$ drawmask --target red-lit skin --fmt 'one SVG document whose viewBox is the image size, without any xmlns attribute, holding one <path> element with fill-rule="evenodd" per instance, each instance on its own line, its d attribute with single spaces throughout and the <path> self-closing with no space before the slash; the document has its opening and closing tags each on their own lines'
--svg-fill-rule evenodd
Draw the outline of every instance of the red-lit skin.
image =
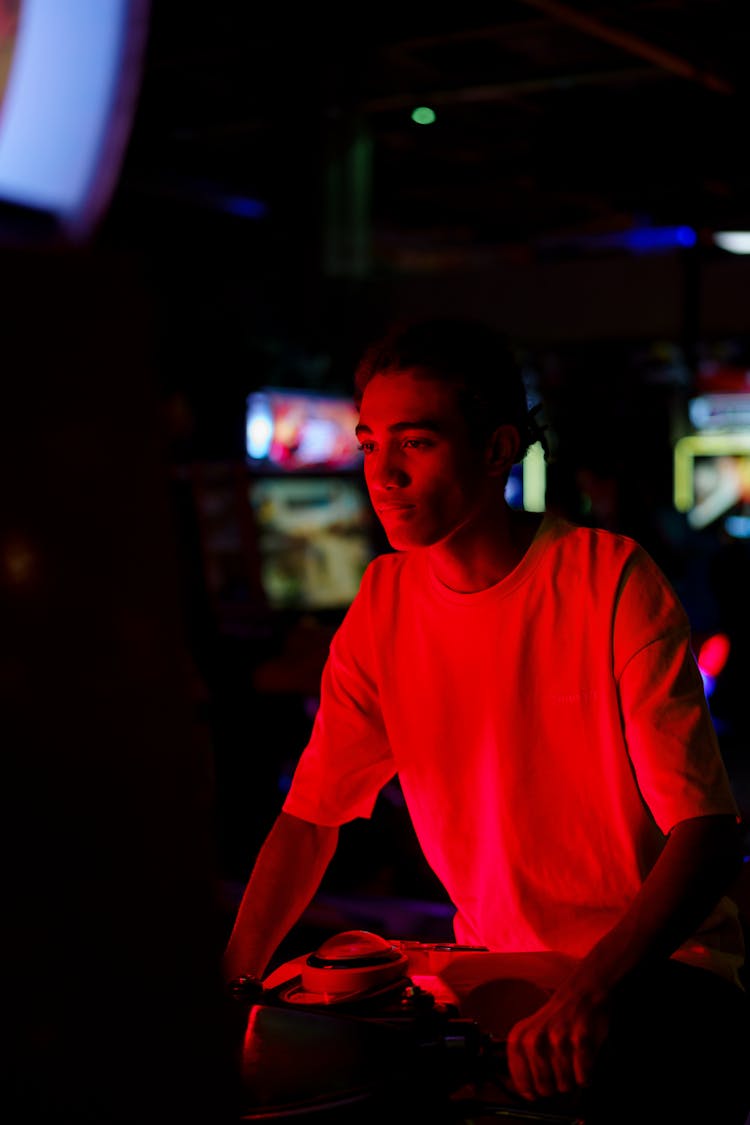
<svg viewBox="0 0 750 1125">
<path fill-rule="evenodd" d="M 520 560 L 538 523 L 538 517 L 509 509 L 503 498 L 506 479 L 520 446 L 515 426 L 500 426 L 484 450 L 472 443 L 466 423 L 458 410 L 455 389 L 416 370 L 375 375 L 364 390 L 357 435 L 364 453 L 364 475 L 371 501 L 393 549 L 429 548 L 435 573 L 450 588 L 464 592 L 482 590 L 501 580 Z"/>
</svg>

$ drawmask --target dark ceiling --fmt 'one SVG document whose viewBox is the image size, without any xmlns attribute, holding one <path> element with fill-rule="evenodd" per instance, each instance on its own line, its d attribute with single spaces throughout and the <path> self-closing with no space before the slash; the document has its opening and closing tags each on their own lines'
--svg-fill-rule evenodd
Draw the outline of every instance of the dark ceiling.
<svg viewBox="0 0 750 1125">
<path fill-rule="evenodd" d="M 400 271 L 610 250 L 618 236 L 644 226 L 689 226 L 705 241 L 714 229 L 750 224 L 747 55 L 750 44 L 739 4 L 705 0 L 595 3 L 524 0 L 444 6 L 306 6 L 299 11 L 284 5 L 260 12 L 257 5 L 219 0 L 199 5 L 155 0 L 138 109 L 115 205 L 158 214 L 187 210 L 196 222 L 244 212 L 250 225 L 255 202 L 266 209 L 259 223 L 313 240 L 328 271 L 355 274 L 377 268 Z M 410 112 L 416 105 L 432 106 L 437 118 L 431 126 L 414 124 Z"/>
</svg>

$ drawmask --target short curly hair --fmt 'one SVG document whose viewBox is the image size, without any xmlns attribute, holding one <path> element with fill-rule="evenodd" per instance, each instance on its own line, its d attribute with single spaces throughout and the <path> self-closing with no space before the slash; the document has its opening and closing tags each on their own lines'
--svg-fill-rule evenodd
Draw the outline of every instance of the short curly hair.
<svg viewBox="0 0 750 1125">
<path fill-rule="evenodd" d="M 542 437 L 529 409 L 522 370 L 505 335 L 484 322 L 468 318 L 440 316 L 422 319 L 396 322 L 380 337 L 369 344 L 356 367 L 354 375 L 354 395 L 356 406 L 360 406 L 366 386 L 375 375 L 393 373 L 409 369 L 421 369 L 430 377 L 453 384 L 459 392 L 459 404 L 472 434 L 478 442 L 485 441 L 499 425 L 512 424 L 519 433 L 520 443 L 517 461 L 522 461 L 529 447 Z"/>
</svg>

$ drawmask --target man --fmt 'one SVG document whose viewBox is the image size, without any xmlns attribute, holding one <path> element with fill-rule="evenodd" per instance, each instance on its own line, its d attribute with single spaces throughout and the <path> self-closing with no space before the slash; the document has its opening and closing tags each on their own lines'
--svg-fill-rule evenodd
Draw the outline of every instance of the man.
<svg viewBox="0 0 750 1125">
<path fill-rule="evenodd" d="M 736 907 L 727 894 L 742 862 L 739 817 L 692 653 L 688 620 L 668 581 L 644 550 L 630 538 L 510 508 L 503 497 L 510 469 L 540 435 L 528 410 L 523 380 L 501 335 L 473 321 L 438 319 L 397 327 L 367 350 L 354 376 L 365 477 L 371 501 L 394 550 L 373 560 L 331 647 L 322 678 L 320 708 L 284 805 L 255 863 L 225 954 L 225 974 L 261 977 L 276 948 L 311 900 L 336 849 L 339 825 L 371 814 L 378 791 L 397 774 L 422 850 L 455 905 L 455 940 L 503 953 L 556 951 L 571 958 L 572 969 L 546 1003 L 513 1025 L 507 1041 L 510 1077 L 521 1098 L 536 1099 L 582 1091 L 589 1121 L 707 1121 L 743 1125 L 748 1106 L 741 1051 L 747 1049 L 742 933 Z"/>
</svg>

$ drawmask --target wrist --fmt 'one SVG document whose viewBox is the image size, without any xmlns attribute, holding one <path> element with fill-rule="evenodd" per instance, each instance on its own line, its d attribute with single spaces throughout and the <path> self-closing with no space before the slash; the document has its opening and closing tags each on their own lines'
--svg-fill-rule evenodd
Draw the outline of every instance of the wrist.
<svg viewBox="0 0 750 1125">
<path fill-rule="evenodd" d="M 227 983 L 227 989 L 230 995 L 239 1000 L 254 999 L 261 995 L 264 989 L 263 981 L 259 975 L 247 972 L 231 979 Z"/>
</svg>

